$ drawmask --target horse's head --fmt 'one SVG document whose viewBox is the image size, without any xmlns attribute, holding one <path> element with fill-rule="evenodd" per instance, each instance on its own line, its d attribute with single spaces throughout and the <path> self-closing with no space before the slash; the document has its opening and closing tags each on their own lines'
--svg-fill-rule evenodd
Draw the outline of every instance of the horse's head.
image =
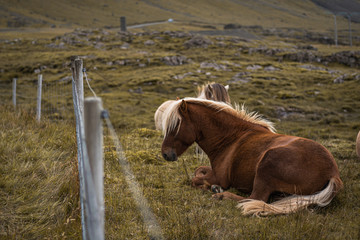
<svg viewBox="0 0 360 240">
<path fill-rule="evenodd" d="M 163 130 L 164 132 L 164 138 L 162 146 L 162 154 L 165 160 L 170 161 L 176 161 L 178 156 L 179 156 L 190 146 L 194 143 L 196 138 L 196 134 L 194 126 L 190 119 L 188 105 L 183 99 L 181 103 L 177 102 L 178 107 L 174 108 L 170 108 L 169 112 L 167 112 L 168 116 L 168 120 L 166 121 L 166 125 Z"/>
<path fill-rule="evenodd" d="M 202 86 L 198 87 L 198 98 L 207 99 L 217 101 L 224 102 L 228 104 L 231 104 L 229 93 L 228 95 L 229 85 L 223 86 L 222 84 L 216 83 L 209 83 Z"/>
</svg>

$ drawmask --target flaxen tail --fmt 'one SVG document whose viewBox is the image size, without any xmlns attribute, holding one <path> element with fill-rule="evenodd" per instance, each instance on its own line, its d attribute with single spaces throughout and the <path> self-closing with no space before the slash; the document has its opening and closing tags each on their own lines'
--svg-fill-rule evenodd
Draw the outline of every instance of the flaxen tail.
<svg viewBox="0 0 360 240">
<path fill-rule="evenodd" d="M 286 214 L 292 213 L 302 209 L 306 208 L 311 205 L 317 205 L 323 207 L 329 204 L 339 190 L 343 187 L 343 183 L 339 177 L 331 178 L 326 188 L 319 192 L 313 195 L 293 195 L 280 200 L 269 204 L 259 200 L 249 199 L 244 200 L 239 202 L 236 208 L 241 208 L 244 215 L 267 216 L 269 215 Z"/>
</svg>

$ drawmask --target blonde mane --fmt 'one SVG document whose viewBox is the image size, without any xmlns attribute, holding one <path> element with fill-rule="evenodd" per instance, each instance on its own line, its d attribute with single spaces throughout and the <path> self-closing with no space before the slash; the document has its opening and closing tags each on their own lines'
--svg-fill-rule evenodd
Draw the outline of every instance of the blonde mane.
<svg viewBox="0 0 360 240">
<path fill-rule="evenodd" d="M 275 128 L 273 123 L 269 121 L 264 119 L 262 116 L 255 112 L 248 112 L 244 106 L 244 104 L 240 106 L 236 105 L 235 108 L 225 103 L 205 99 L 193 98 L 184 98 L 183 100 L 193 103 L 211 107 L 219 111 L 223 111 L 238 117 L 246 121 L 263 126 L 272 132 L 276 132 Z M 164 136 L 168 133 L 176 129 L 180 125 L 181 121 L 181 117 L 178 110 L 180 106 L 182 99 L 171 102 L 163 113 L 162 123 L 161 123 Z"/>
</svg>

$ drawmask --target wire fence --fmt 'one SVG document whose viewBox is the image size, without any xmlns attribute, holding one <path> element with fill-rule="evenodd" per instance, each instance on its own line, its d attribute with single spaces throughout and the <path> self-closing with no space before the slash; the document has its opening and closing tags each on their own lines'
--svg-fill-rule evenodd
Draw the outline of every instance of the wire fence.
<svg viewBox="0 0 360 240">
<path fill-rule="evenodd" d="M 96 94 L 91 87 L 85 71 L 82 67 L 82 59 L 75 59 L 72 61 L 81 60 L 81 68 L 75 71 L 73 67 L 73 77 L 66 77 L 56 81 L 48 81 L 40 75 L 38 80 L 34 80 L 14 79 L 11 81 L 0 83 L 0 105 L 13 105 L 16 110 L 25 110 L 37 115 L 37 110 L 39 107 L 39 85 L 40 87 L 41 117 L 53 120 L 71 120 L 76 122 L 76 133 L 80 190 L 80 201 L 81 213 L 82 235 L 82 239 L 94 239 L 99 240 L 104 239 L 104 200 L 99 201 L 98 195 L 103 193 L 96 192 L 95 185 L 99 184 L 94 181 L 93 170 L 90 163 L 86 136 L 91 134 L 85 134 L 85 125 L 88 120 L 84 120 L 84 105 L 83 92 L 84 92 L 82 80 L 84 75 L 88 87 L 96 98 Z M 97 117 L 103 117 L 116 150 L 118 158 L 120 164 L 129 189 L 142 217 L 144 226 L 147 230 L 150 239 L 164 239 L 162 231 L 158 222 L 142 192 L 141 186 L 138 183 L 124 152 L 119 139 L 107 113 Z M 76 83 L 80 78 L 81 84 Z"/>
<path fill-rule="evenodd" d="M 51 119 L 70 120 L 74 119 L 72 99 L 71 88 L 71 77 L 65 78 L 55 81 L 48 81 L 45 76 L 43 78 L 41 90 L 41 116 Z M 11 82 L 0 83 L 0 105 L 13 105 L 17 109 L 21 109 L 29 112 L 35 114 L 37 110 L 37 101 L 38 81 L 36 80 L 13 79 Z M 14 81 L 16 83 L 14 88 Z"/>
<path fill-rule="evenodd" d="M 78 159 L 80 187 L 81 212 L 82 216 L 83 239 L 104 239 L 104 224 L 101 219 L 102 214 L 101 209 L 105 203 L 96 201 L 96 196 L 104 194 L 101 192 L 94 192 L 94 188 L 97 183 L 93 181 L 95 179 L 93 175 L 95 169 L 91 169 L 89 158 L 89 153 L 85 142 L 91 141 L 84 138 L 89 136 L 88 132 L 84 134 L 84 127 L 89 119 L 84 119 L 83 114 L 81 109 L 88 110 L 81 105 L 84 100 L 80 99 L 84 89 L 79 89 L 79 86 L 83 88 L 83 84 L 76 81 L 82 81 L 84 75 L 88 87 L 96 99 L 96 94 L 91 87 L 87 78 L 86 72 L 82 69 L 76 69 L 82 67 L 82 63 L 76 62 L 77 58 L 73 64 L 73 75 L 75 79 L 72 84 L 73 88 L 74 108 L 76 119 L 76 126 L 78 150 Z M 108 113 L 103 110 L 101 116 L 94 116 L 104 118 L 112 140 L 115 147 L 120 165 L 129 189 L 141 215 L 143 223 L 147 230 L 150 239 L 164 239 L 162 231 L 158 222 L 150 207 L 136 178 L 131 169 L 130 163 L 128 162 L 119 139 L 111 122 Z"/>
</svg>

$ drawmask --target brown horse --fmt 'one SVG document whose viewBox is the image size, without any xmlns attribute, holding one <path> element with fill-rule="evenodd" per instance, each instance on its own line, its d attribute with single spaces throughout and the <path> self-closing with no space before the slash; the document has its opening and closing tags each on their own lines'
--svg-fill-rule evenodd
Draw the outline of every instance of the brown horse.
<svg viewBox="0 0 360 240">
<path fill-rule="evenodd" d="M 264 215 L 277 214 L 285 214 L 299 210 L 313 204 L 321 206 L 326 206 L 343 186 L 335 160 L 329 151 L 321 145 L 311 140 L 299 137 L 284 135 L 275 133 L 272 124 L 255 114 L 248 114 L 244 110 L 239 111 L 224 103 L 194 98 L 173 101 L 166 109 L 162 123 L 164 138 L 162 146 L 162 155 L 168 161 L 175 161 L 191 145 L 195 142 L 203 149 L 210 159 L 211 167 L 200 167 L 195 174 L 199 177 L 193 180 L 193 185 L 203 188 L 213 185 L 218 185 L 225 190 L 232 187 L 245 192 L 252 192 L 249 197 L 245 198 L 229 192 L 217 192 L 214 197 L 220 199 L 231 199 L 239 201 L 238 207 L 242 209 L 244 214 Z M 293 195 L 272 203 L 266 203 L 270 195 L 276 192 L 288 193 Z"/>
<path fill-rule="evenodd" d="M 226 102 L 224 103 L 230 104 L 231 103 L 229 94 L 228 93 L 229 86 L 227 85 L 225 86 L 221 84 L 212 82 L 213 83 L 208 83 L 198 87 L 198 94 L 197 98 L 206 99 L 217 101 Z M 154 117 L 155 125 L 155 126 L 157 130 L 161 130 L 163 113 L 165 110 L 174 100 L 169 100 L 160 105 L 160 106 L 155 113 Z"/>
</svg>

